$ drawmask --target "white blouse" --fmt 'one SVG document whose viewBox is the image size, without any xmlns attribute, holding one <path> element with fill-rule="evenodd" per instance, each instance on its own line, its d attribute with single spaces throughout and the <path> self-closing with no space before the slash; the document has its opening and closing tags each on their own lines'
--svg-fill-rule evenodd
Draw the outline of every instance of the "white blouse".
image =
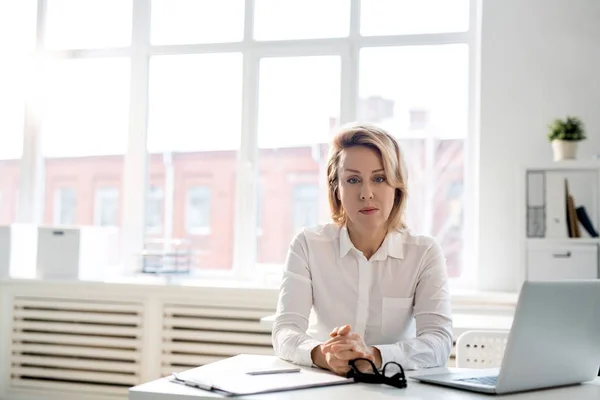
<svg viewBox="0 0 600 400">
<path fill-rule="evenodd" d="M 311 350 L 329 339 L 332 328 L 350 324 L 355 332 L 359 333 L 368 346 L 374 346 L 380 350 L 383 364 L 393 360 L 407 369 L 414 369 L 446 365 L 452 346 L 452 324 L 450 299 L 445 259 L 441 248 L 432 237 L 414 235 L 405 230 L 390 232 L 376 253 L 368 260 L 353 246 L 346 228 L 339 228 L 334 223 L 306 229 L 297 235 L 290 247 L 281 286 L 272 337 L 275 353 L 281 358 L 305 366 L 312 366 Z M 314 313 L 309 327 L 309 314 Z"/>
</svg>

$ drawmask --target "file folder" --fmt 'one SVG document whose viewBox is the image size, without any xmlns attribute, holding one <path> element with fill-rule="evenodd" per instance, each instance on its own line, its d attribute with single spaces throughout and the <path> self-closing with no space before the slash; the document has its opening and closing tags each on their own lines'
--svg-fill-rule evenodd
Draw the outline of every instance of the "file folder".
<svg viewBox="0 0 600 400">
<path fill-rule="evenodd" d="M 174 382 L 198 388 L 204 390 L 213 391 L 225 396 L 235 396 L 257 394 L 320 387 L 354 383 L 354 379 L 339 376 L 331 372 L 316 368 L 300 367 L 300 372 L 277 374 L 276 378 L 269 374 L 251 374 L 252 371 L 273 368 L 289 367 L 294 365 L 272 356 L 248 355 L 239 355 L 234 357 L 175 374 L 170 378 Z"/>
</svg>

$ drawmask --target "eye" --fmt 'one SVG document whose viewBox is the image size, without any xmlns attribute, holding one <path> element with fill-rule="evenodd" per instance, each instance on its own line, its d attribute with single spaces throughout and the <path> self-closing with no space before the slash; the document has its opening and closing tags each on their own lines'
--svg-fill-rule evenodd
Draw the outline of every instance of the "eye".
<svg viewBox="0 0 600 400">
<path fill-rule="evenodd" d="M 352 178 L 347 179 L 347 182 L 351 184 L 355 184 L 359 182 L 358 178 L 354 177 L 350 177 Z"/>
<path fill-rule="evenodd" d="M 382 183 L 386 181 L 386 180 L 385 176 L 379 176 L 374 178 L 374 181 L 378 183 Z"/>
</svg>

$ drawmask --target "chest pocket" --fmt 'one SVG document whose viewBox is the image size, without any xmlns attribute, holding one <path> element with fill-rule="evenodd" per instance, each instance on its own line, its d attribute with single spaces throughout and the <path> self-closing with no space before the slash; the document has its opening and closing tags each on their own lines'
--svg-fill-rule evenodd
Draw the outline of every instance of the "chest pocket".
<svg viewBox="0 0 600 400">
<path fill-rule="evenodd" d="M 397 337 L 402 335 L 410 324 L 412 320 L 413 306 L 414 297 L 406 298 L 384 297 L 382 307 L 382 330 L 384 335 L 387 336 Z"/>
</svg>

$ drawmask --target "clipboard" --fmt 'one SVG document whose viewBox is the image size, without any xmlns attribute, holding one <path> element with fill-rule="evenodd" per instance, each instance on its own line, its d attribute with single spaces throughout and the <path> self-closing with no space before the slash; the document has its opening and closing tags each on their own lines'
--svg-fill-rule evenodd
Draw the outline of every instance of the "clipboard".
<svg viewBox="0 0 600 400">
<path fill-rule="evenodd" d="M 256 370 L 280 370 L 284 368 L 297 367 L 292 364 L 270 356 L 239 355 L 234 357 L 178 373 L 174 373 L 171 377 L 171 381 L 179 384 L 183 384 L 203 390 L 215 392 L 227 397 L 267 393 L 312 388 L 354 383 L 354 379 L 339 376 L 331 372 L 316 368 L 302 367 L 296 368 L 293 373 L 278 373 L 275 378 L 272 374 L 255 374 L 249 373 Z"/>
</svg>

